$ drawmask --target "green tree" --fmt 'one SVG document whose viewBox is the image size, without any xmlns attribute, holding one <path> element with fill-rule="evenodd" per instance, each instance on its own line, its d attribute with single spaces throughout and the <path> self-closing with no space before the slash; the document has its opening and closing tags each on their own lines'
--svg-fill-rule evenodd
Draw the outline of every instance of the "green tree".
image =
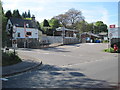
<svg viewBox="0 0 120 90">
<path fill-rule="evenodd" d="M 95 32 L 98 33 L 103 32 L 107 32 L 108 31 L 107 27 L 106 23 L 105 25 L 102 21 L 98 21 L 95 23 L 96 29 L 95 27 Z"/>
<path fill-rule="evenodd" d="M 8 10 L 5 14 L 5 15 L 9 20 L 10 16 L 11 18 L 12 16 L 11 10 Z"/>
<path fill-rule="evenodd" d="M 6 46 L 9 39 L 7 37 L 6 27 L 7 21 L 7 17 L 5 17 L 4 13 L 1 13 L 4 11 L 0 12 L 0 15 L 2 19 L 2 26 L 1 24 L 2 28 L 2 47 Z M 1 2 L 0 0 L 0 7 L 2 7 L 3 8 Z M 3 10 L 4 9 L 2 9 L 2 10 Z"/>
<path fill-rule="evenodd" d="M 23 11 L 22 16 L 22 18 L 25 18 L 25 13 Z"/>
<path fill-rule="evenodd" d="M 83 21 L 76 23 L 76 30 L 79 30 L 80 33 L 87 32 L 87 27 L 88 23 L 84 20 Z"/>
<path fill-rule="evenodd" d="M 43 27 L 50 27 L 49 23 L 45 18 L 43 22 Z"/>
<path fill-rule="evenodd" d="M 39 22 L 37 20 L 37 26 L 40 31 L 41 29 L 41 27 Z"/>
<path fill-rule="evenodd" d="M 55 29 L 61 26 L 59 22 L 59 20 L 52 18 L 53 19 L 49 20 L 49 23 L 52 28 Z"/>
<path fill-rule="evenodd" d="M 16 10 L 14 10 L 13 13 L 13 17 L 20 18 L 21 18 L 21 16 L 18 9 Z"/>
<path fill-rule="evenodd" d="M 27 17 L 30 18 L 31 18 L 30 10 L 28 10 L 28 14 Z"/>
<path fill-rule="evenodd" d="M 25 10 L 25 14 L 24 12 L 25 16 L 26 19 L 28 16 Z"/>
</svg>

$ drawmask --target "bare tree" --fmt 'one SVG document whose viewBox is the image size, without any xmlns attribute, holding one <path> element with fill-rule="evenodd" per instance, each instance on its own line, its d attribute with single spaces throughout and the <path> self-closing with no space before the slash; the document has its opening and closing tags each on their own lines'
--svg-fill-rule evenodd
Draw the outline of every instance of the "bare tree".
<svg viewBox="0 0 120 90">
<path fill-rule="evenodd" d="M 71 26 L 74 30 L 76 26 L 75 27 L 76 23 L 77 23 L 84 20 L 84 17 L 82 16 L 82 12 L 78 10 L 76 10 L 74 8 L 70 9 L 66 12 L 64 13 L 66 14 L 61 14 L 57 16 L 53 17 L 59 20 L 61 22 L 64 27 Z"/>
<path fill-rule="evenodd" d="M 68 22 L 71 26 L 72 24 L 73 29 L 75 26 L 75 24 L 79 22 L 84 20 L 84 17 L 82 16 L 82 12 L 74 9 L 73 7 L 72 9 L 68 10 L 69 11 L 65 13 L 68 17 Z"/>
<path fill-rule="evenodd" d="M 64 14 L 60 14 L 60 15 L 53 17 L 56 19 L 58 19 L 61 24 L 65 27 L 67 26 L 67 22 L 68 22 L 67 18 L 68 16 Z"/>
</svg>

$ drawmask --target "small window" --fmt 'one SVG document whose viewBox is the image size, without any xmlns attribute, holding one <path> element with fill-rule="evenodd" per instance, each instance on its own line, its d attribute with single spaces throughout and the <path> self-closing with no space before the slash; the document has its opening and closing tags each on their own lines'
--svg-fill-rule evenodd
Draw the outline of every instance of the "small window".
<svg viewBox="0 0 120 90">
<path fill-rule="evenodd" d="M 33 34 L 30 32 L 26 32 L 26 35 L 31 36 Z"/>
<path fill-rule="evenodd" d="M 11 26 L 9 23 L 8 26 L 9 30 Z"/>
<path fill-rule="evenodd" d="M 26 24 L 26 27 L 29 28 L 29 24 Z"/>
<path fill-rule="evenodd" d="M 18 33 L 18 37 L 20 37 L 20 33 Z"/>
</svg>

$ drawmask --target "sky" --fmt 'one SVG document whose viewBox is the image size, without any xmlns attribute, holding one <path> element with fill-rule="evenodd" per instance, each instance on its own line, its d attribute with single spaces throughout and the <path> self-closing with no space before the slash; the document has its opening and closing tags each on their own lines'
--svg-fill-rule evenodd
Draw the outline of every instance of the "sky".
<svg viewBox="0 0 120 90">
<path fill-rule="evenodd" d="M 64 14 L 66 12 L 70 9 L 73 8 L 81 11 L 83 16 L 84 16 L 86 21 L 89 23 L 95 23 L 97 21 L 102 21 L 106 24 L 108 25 L 115 24 L 117 27 L 118 25 L 118 1 L 120 0 L 102 0 L 98 1 L 94 0 L 13 0 L 2 0 L 3 6 L 4 11 L 10 10 L 12 11 L 16 9 L 18 9 L 20 13 L 21 14 L 26 11 L 30 10 L 31 14 L 34 14 L 36 18 L 37 21 L 41 22 L 45 19 L 51 19 L 51 18 L 60 14 Z"/>
</svg>

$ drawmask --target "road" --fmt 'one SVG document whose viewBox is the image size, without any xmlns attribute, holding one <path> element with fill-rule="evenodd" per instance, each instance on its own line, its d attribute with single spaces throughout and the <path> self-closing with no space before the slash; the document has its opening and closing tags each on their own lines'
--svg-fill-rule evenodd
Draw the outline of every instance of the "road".
<svg viewBox="0 0 120 90">
<path fill-rule="evenodd" d="M 42 66 L 30 72 L 23 73 L 15 76 L 7 77 L 8 81 L 3 81 L 3 87 L 6 88 L 40 88 L 45 87 L 52 88 L 56 87 L 63 88 L 67 87 L 78 88 L 107 88 L 111 86 L 109 85 L 116 85 L 118 82 L 118 54 L 114 53 L 109 53 L 103 52 L 103 49 L 107 48 L 107 44 L 103 44 L 101 43 L 97 44 L 91 43 L 84 43 L 86 44 L 81 44 L 69 45 L 61 46 L 53 48 L 39 49 L 18 49 L 17 51 L 21 58 L 26 59 L 32 59 L 36 61 L 41 60 L 42 60 L 43 64 Z"/>
</svg>

